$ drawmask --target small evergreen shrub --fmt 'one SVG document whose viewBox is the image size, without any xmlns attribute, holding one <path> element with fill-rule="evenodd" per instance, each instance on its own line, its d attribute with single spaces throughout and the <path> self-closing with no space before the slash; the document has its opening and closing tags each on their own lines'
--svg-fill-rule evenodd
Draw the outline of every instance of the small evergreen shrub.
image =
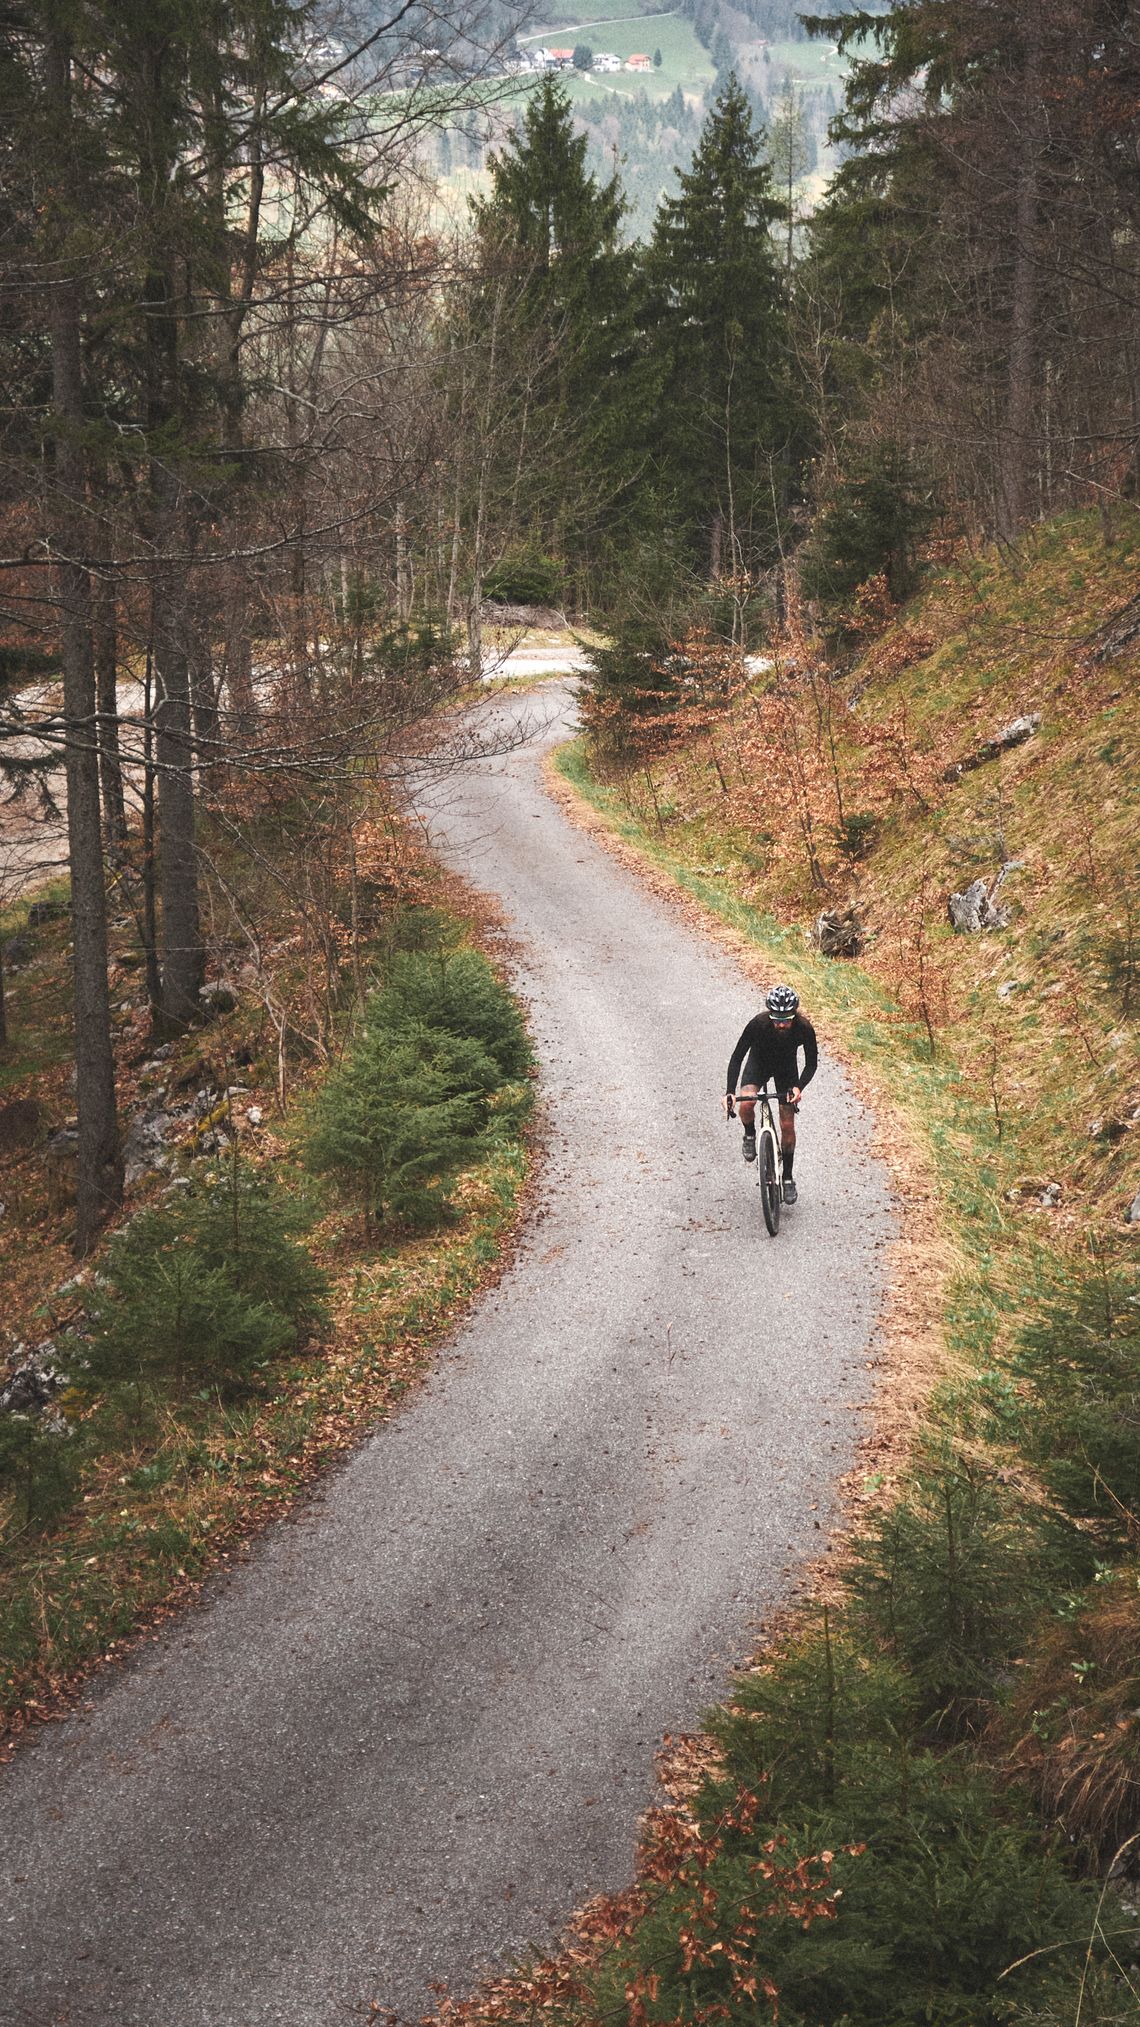
<svg viewBox="0 0 1140 2027">
<path fill-rule="evenodd" d="M 911 594 L 916 583 L 915 562 L 917 546 L 933 524 L 935 512 L 929 489 L 907 455 L 896 446 L 881 445 L 855 456 L 816 516 L 809 539 L 800 554 L 801 585 L 805 596 L 833 615 L 851 603 L 860 585 L 882 575 L 896 604 Z"/>
<path fill-rule="evenodd" d="M 497 1065 L 482 1049 L 444 1032 L 409 1023 L 399 1029 L 367 1021 L 343 1067 L 324 1084 L 313 1106 L 306 1144 L 308 1162 L 317 1173 L 328 1173 L 364 1192 L 366 1223 L 385 1220 L 422 1230 L 444 1221 L 451 1207 L 450 1182 L 483 1151 L 490 1096 L 500 1081 Z"/>
<path fill-rule="evenodd" d="M 1070 1514 L 1095 1523 L 1103 1541 L 1123 1545 L 1134 1535 L 1140 1511 L 1140 1288 L 1133 1275 L 1104 1266 L 1079 1277 L 1065 1277 L 1021 1330 L 1015 1369 L 1033 1388 L 1040 1412 L 1028 1433 L 1029 1444 L 1049 1488 Z"/>
<path fill-rule="evenodd" d="M 77 1491 L 81 1458 L 80 1440 L 74 1432 L 29 1415 L 7 1414 L 0 1416 L 0 1541 L 25 1530 L 35 1532 L 47 1527 L 72 1505 Z"/>
<path fill-rule="evenodd" d="M 381 670 L 405 675 L 426 674 L 451 660 L 455 652 L 455 635 L 446 621 L 429 614 L 421 614 L 410 620 L 399 622 L 389 627 L 370 645 L 370 657 Z"/>
<path fill-rule="evenodd" d="M 485 597 L 491 602 L 532 606 L 561 606 L 565 593 L 562 565 L 555 558 L 528 551 L 507 556 L 486 575 L 483 588 Z"/>
<path fill-rule="evenodd" d="M 621 1996 L 654 1980 L 648 2022 L 772 2019 L 774 2004 L 784 2027 L 995 2027 L 1075 1978 L 1093 1915 L 1089 1897 L 1068 1882 L 1017 1798 L 1003 1792 L 958 1750 L 936 1754 L 917 1739 L 921 1716 L 914 1684 L 895 1663 L 866 1655 L 852 1638 L 830 1639 L 825 1625 L 776 1658 L 769 1669 L 740 1678 L 730 1707 L 712 1718 L 726 1770 L 698 1799 L 701 1837 L 682 1876 L 655 1896 L 632 1941 L 601 1969 L 595 2017 L 622 2016 Z M 803 1920 L 779 1889 L 781 1880 L 822 1877 L 833 1900 Z M 1076 1937 L 1080 1945 L 1071 1959 L 1038 1952 L 1044 1937 Z M 1016 1958 L 1033 1955 L 1033 1961 L 1007 1980 L 1003 1975 Z"/>
<path fill-rule="evenodd" d="M 480 953 L 463 948 L 396 951 L 389 961 L 385 982 L 369 999 L 361 1030 L 341 1068 L 324 1083 L 312 1106 L 306 1140 L 309 1166 L 364 1191 L 367 1223 L 380 1219 L 423 1230 L 447 1218 L 451 1209 L 451 1182 L 484 1153 L 493 1134 L 519 1121 L 529 1103 L 529 1087 L 520 1082 L 530 1062 L 530 1048 L 517 1006 Z"/>
<path fill-rule="evenodd" d="M 954 1731 L 975 1721 L 1050 1588 L 1045 1541 L 1026 1506 L 987 1469 L 961 1455 L 932 1460 L 858 1545 L 851 1580 L 857 1608 L 909 1673 L 924 1713 Z"/>
<path fill-rule="evenodd" d="M 370 1023 L 395 1030 L 416 1023 L 477 1043 L 491 1057 L 504 1079 L 522 1077 L 530 1066 L 531 1054 L 522 1018 L 516 1004 L 481 953 L 464 947 L 431 955 L 413 950 L 395 955 L 388 966 L 385 981 L 371 1003 Z"/>
<path fill-rule="evenodd" d="M 180 1195 L 179 1222 L 204 1269 L 225 1271 L 248 1298 L 282 1312 L 292 1328 L 292 1342 L 300 1346 L 329 1320 L 325 1302 L 329 1283 L 302 1243 L 313 1217 L 307 1201 L 287 1195 L 268 1174 L 260 1174 L 236 1164 L 212 1177 L 208 1176 Z"/>
<path fill-rule="evenodd" d="M 898 1749 L 918 1733 L 920 1719 L 916 1688 L 896 1663 L 882 1656 L 867 1656 L 849 1634 L 836 1637 L 818 1626 L 779 1656 L 770 1668 L 739 1678 L 731 1703 L 711 1715 L 709 1727 L 722 1749 L 731 1785 L 763 1793 L 766 1818 L 830 1807 L 848 1786 L 863 1795 L 878 1777 L 863 1765 L 868 1750 L 879 1764 L 886 1748 Z M 701 1809 L 712 1815 L 723 1805 L 724 1791 L 712 1787 Z"/>
<path fill-rule="evenodd" d="M 241 1391 L 265 1362 L 304 1341 L 323 1317 L 324 1278 L 298 1240 L 306 1216 L 267 1179 L 236 1170 L 226 1181 L 198 1181 L 137 1217 L 111 1241 L 99 1279 L 87 1303 L 92 1335 L 76 1347 L 76 1368 L 84 1391 L 131 1397 L 137 1409 L 166 1390 L 182 1398 L 193 1390 Z"/>
</svg>

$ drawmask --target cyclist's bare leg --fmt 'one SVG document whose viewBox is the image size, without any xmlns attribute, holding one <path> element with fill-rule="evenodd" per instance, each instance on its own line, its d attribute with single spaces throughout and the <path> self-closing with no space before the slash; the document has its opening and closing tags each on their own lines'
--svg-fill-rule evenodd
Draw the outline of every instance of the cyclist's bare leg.
<svg viewBox="0 0 1140 2027">
<path fill-rule="evenodd" d="M 754 1130 L 755 1122 L 755 1104 L 758 1088 L 754 1083 L 741 1086 L 737 1095 L 736 1106 L 737 1112 L 742 1124 L 746 1131 Z"/>
</svg>

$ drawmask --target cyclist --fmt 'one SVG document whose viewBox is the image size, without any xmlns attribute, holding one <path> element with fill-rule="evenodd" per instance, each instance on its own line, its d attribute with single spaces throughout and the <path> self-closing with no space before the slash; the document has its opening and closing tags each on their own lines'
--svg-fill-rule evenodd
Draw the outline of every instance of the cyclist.
<svg viewBox="0 0 1140 2027">
<path fill-rule="evenodd" d="M 743 1127 L 743 1154 L 746 1161 L 756 1160 L 755 1097 L 758 1089 L 770 1081 L 779 1096 L 780 1129 L 783 1158 L 783 1200 L 790 1204 L 798 1200 L 793 1170 L 796 1139 L 795 1108 L 817 1068 L 818 1052 L 814 1028 L 800 1011 L 798 994 L 785 984 L 774 985 L 766 994 L 765 1010 L 747 1024 L 733 1052 L 727 1071 L 727 1091 L 722 1105 L 727 1117 L 732 1114 L 742 1064 L 744 1071 L 737 1108 Z M 803 1072 L 798 1068 L 798 1054 L 803 1051 Z"/>
</svg>

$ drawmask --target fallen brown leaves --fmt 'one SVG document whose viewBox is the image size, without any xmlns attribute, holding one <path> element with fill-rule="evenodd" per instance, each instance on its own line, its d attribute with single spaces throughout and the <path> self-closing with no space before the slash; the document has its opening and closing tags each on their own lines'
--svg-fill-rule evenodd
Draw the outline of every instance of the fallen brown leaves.
<svg viewBox="0 0 1140 2027">
<path fill-rule="evenodd" d="M 766 1839 L 746 1863 L 753 1885 L 744 1895 L 725 1896 L 712 1873 L 728 1842 L 755 1841 L 761 1798 L 740 1786 L 711 1823 L 699 1820 L 689 1803 L 705 1779 L 721 1771 L 715 1747 L 703 1738 L 666 1736 L 658 1763 L 658 1778 L 671 1794 L 668 1804 L 649 1809 L 641 1824 L 635 1882 L 622 1893 L 595 1897 L 572 1918 L 561 1950 L 486 1982 L 469 1998 L 457 2001 L 441 1986 L 437 2008 L 423 2027 L 499 2027 L 536 2012 L 590 2027 L 620 2018 L 624 2027 L 648 2027 L 663 1982 L 660 1970 L 638 1966 L 625 1949 L 656 1902 L 668 1895 L 680 1976 L 688 1978 L 695 1969 L 716 1970 L 724 1980 L 724 1997 L 695 2007 L 686 2017 L 694 2024 L 753 2017 L 759 2004 L 778 2020 L 779 1989 L 762 1967 L 762 1923 L 788 1919 L 802 1926 L 835 1917 L 837 1895 L 831 1884 L 832 1851 L 789 1858 L 783 1838 Z M 599 2009 L 594 1978 L 609 1957 L 626 1966 L 621 2011 Z"/>
</svg>

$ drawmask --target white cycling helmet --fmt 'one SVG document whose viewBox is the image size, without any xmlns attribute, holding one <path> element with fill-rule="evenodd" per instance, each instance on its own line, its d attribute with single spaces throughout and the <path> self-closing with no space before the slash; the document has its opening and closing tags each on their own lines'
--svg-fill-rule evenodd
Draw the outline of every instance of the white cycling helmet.
<svg viewBox="0 0 1140 2027">
<path fill-rule="evenodd" d="M 787 985 L 780 984 L 771 988 L 766 995 L 766 1007 L 770 1017 L 777 1022 L 791 1020 L 796 1014 L 799 1004 L 799 995 Z"/>
</svg>

